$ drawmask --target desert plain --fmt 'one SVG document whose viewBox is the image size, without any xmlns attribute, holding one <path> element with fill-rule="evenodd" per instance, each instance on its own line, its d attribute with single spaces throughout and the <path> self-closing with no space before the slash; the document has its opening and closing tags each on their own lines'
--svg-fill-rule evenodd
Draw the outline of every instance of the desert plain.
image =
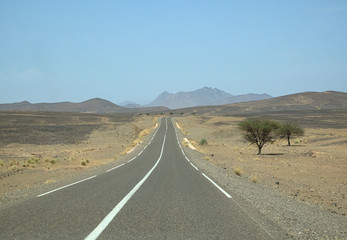
<svg viewBox="0 0 347 240">
<path fill-rule="evenodd" d="M 156 122 L 156 117 L 144 115 L 122 114 L 115 114 L 103 115 L 76 113 L 38 112 L 0 112 L 0 206 L 19 200 L 30 194 L 31 190 L 39 187 L 52 185 L 73 179 L 78 179 L 84 172 L 118 160 L 124 155 L 132 151 L 155 126 Z"/>
<path fill-rule="evenodd" d="M 245 141 L 237 124 L 250 115 L 215 115 L 208 113 L 197 114 L 188 111 L 171 114 L 177 124 L 177 128 L 206 160 L 224 170 L 224 174 L 232 178 L 243 178 L 254 184 L 258 184 L 298 201 L 313 205 L 335 214 L 347 216 L 347 113 L 343 111 L 303 111 L 264 113 L 258 116 L 281 121 L 289 120 L 298 122 L 305 129 L 305 135 L 292 139 L 292 146 L 287 146 L 286 139 L 278 139 L 272 144 L 265 145 L 261 155 L 257 155 L 257 148 Z M 131 152 L 150 133 L 156 128 L 157 119 L 164 114 L 106 114 L 105 115 L 76 113 L 31 112 L 0 112 L 0 206 L 23 198 L 38 186 L 48 186 L 79 177 L 83 173 L 110 163 L 120 161 L 123 156 Z M 203 139 L 207 140 L 207 145 L 198 144 Z M 186 142 L 181 143 L 188 146 Z"/>
<path fill-rule="evenodd" d="M 334 214 L 346 216 L 347 210 L 347 114 L 343 112 L 305 111 L 294 111 L 289 113 L 263 114 L 256 117 L 265 117 L 280 121 L 294 121 L 300 124 L 305 130 L 304 136 L 293 137 L 291 146 L 288 146 L 286 139 L 278 139 L 272 144 L 267 144 L 263 147 L 262 155 L 257 155 L 257 147 L 244 140 L 242 133 L 238 127 L 238 123 L 250 116 L 227 116 L 193 115 L 176 118 L 177 126 L 198 152 L 202 153 L 206 160 L 224 169 L 226 174 L 231 178 L 245 178 L 254 184 L 259 184 L 286 196 L 326 210 Z M 206 145 L 199 144 L 202 139 L 207 141 Z M 187 146 L 187 142 L 181 142 Z"/>
</svg>

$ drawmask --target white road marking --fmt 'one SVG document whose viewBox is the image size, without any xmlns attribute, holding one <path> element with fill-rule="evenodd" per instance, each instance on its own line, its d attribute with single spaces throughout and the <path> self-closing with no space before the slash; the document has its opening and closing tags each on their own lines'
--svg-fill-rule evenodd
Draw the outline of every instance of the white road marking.
<svg viewBox="0 0 347 240">
<path fill-rule="evenodd" d="M 98 238 L 99 236 L 114 218 L 118 213 L 142 185 L 147 179 L 151 174 L 155 168 L 156 168 L 162 157 L 163 152 L 165 143 L 166 141 L 166 136 L 168 127 L 167 124 L 167 118 L 166 121 L 166 130 L 162 146 L 160 155 L 157 161 L 150 171 L 147 173 L 141 181 L 137 183 L 135 187 L 117 204 L 114 208 L 100 223 L 85 239 L 86 240 L 94 240 Z"/>
<path fill-rule="evenodd" d="M 198 169 L 194 164 L 190 162 L 190 163 L 198 172 Z"/>
<path fill-rule="evenodd" d="M 189 162 L 190 162 L 189 158 L 185 156 L 186 160 Z"/>
<path fill-rule="evenodd" d="M 61 187 L 50 191 L 36 196 L 37 197 L 43 197 L 41 196 L 47 195 L 56 191 L 66 188 L 79 183 L 89 180 L 96 177 L 98 175 L 94 175 L 94 176 L 78 181 L 67 185 Z"/>
<path fill-rule="evenodd" d="M 118 168 L 124 165 L 124 163 L 120 165 L 113 168 L 107 170 L 106 172 L 109 172 Z"/>
<path fill-rule="evenodd" d="M 131 159 L 127 162 L 129 163 L 137 158 L 135 157 Z"/>
<path fill-rule="evenodd" d="M 225 191 L 218 185 L 216 183 L 203 173 L 201 174 L 206 178 L 216 187 L 225 195 L 229 198 L 232 198 L 231 195 L 230 195 Z"/>
</svg>

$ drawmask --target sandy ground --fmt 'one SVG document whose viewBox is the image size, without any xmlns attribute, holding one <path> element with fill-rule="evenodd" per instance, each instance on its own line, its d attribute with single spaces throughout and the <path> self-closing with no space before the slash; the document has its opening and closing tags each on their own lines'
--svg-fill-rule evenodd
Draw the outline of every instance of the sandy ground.
<svg viewBox="0 0 347 240">
<path fill-rule="evenodd" d="M 286 140 L 278 140 L 273 144 L 265 145 L 262 151 L 263 155 L 257 155 L 257 146 L 251 145 L 243 140 L 242 134 L 236 125 L 244 118 L 218 116 L 214 117 L 187 116 L 176 118 L 180 128 L 183 133 L 197 150 L 205 155 L 206 160 L 225 169 L 228 175 L 233 176 L 237 175 L 252 182 L 274 190 L 284 195 L 312 205 L 318 206 L 333 213 L 346 216 L 347 212 L 347 129 L 313 128 L 305 128 L 305 135 L 292 140 L 292 146 L 288 147 Z M 206 139 L 208 144 L 203 146 L 199 145 L 200 139 Z M 181 143 L 187 146 L 187 141 Z"/>
<path fill-rule="evenodd" d="M 125 121 L 121 122 L 113 121 L 106 117 L 98 119 L 96 128 L 85 136 L 83 140 L 68 144 L 64 143 L 50 144 L 34 144 L 17 142 L 3 145 L 0 148 L 0 205 L 11 200 L 12 193 L 24 189 L 30 189 L 40 184 L 53 184 L 71 176 L 77 175 L 84 170 L 91 169 L 117 160 L 122 156 L 138 145 L 149 132 L 152 131 L 156 123 L 156 118 L 149 116 L 138 116 L 132 121 Z M 14 194 L 16 198 L 22 197 Z"/>
</svg>

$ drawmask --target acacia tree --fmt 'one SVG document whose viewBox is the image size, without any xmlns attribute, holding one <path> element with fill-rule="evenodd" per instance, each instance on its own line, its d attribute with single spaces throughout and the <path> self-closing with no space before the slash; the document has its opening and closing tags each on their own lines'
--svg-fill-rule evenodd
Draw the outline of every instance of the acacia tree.
<svg viewBox="0 0 347 240">
<path fill-rule="evenodd" d="M 260 155 L 262 149 L 265 144 L 269 142 L 272 143 L 274 138 L 273 134 L 279 127 L 279 123 L 276 121 L 271 120 L 267 119 L 255 118 L 248 118 L 238 124 L 240 131 L 241 129 L 244 133 L 244 138 L 252 144 L 256 144 L 258 148 L 258 152 L 257 155 Z"/>
<path fill-rule="evenodd" d="M 286 122 L 282 124 L 281 124 L 277 131 L 277 135 L 278 134 L 280 138 L 286 138 L 288 142 L 288 146 L 291 146 L 290 139 L 294 136 L 300 136 L 304 135 L 304 130 L 298 125 L 292 122 Z"/>
</svg>

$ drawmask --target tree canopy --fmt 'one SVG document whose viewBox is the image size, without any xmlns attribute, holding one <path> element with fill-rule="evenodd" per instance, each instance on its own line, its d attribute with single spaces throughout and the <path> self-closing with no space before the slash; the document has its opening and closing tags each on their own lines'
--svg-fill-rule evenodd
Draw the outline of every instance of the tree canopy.
<svg viewBox="0 0 347 240">
<path fill-rule="evenodd" d="M 276 130 L 280 127 L 280 125 L 277 121 L 269 120 L 271 119 L 253 118 L 249 118 L 239 123 L 239 129 L 243 131 L 245 140 L 249 141 L 252 144 L 256 144 L 258 148 L 258 153 L 256 154 L 260 155 L 262 149 L 265 144 L 269 142 L 272 143 L 274 138 L 274 134 Z"/>
<path fill-rule="evenodd" d="M 291 145 L 290 140 L 293 136 L 300 136 L 304 135 L 304 131 L 298 124 L 291 122 L 286 122 L 282 124 L 281 124 L 279 128 L 277 130 L 277 134 L 282 138 L 286 138 L 288 142 L 288 146 L 290 146 Z"/>
</svg>

